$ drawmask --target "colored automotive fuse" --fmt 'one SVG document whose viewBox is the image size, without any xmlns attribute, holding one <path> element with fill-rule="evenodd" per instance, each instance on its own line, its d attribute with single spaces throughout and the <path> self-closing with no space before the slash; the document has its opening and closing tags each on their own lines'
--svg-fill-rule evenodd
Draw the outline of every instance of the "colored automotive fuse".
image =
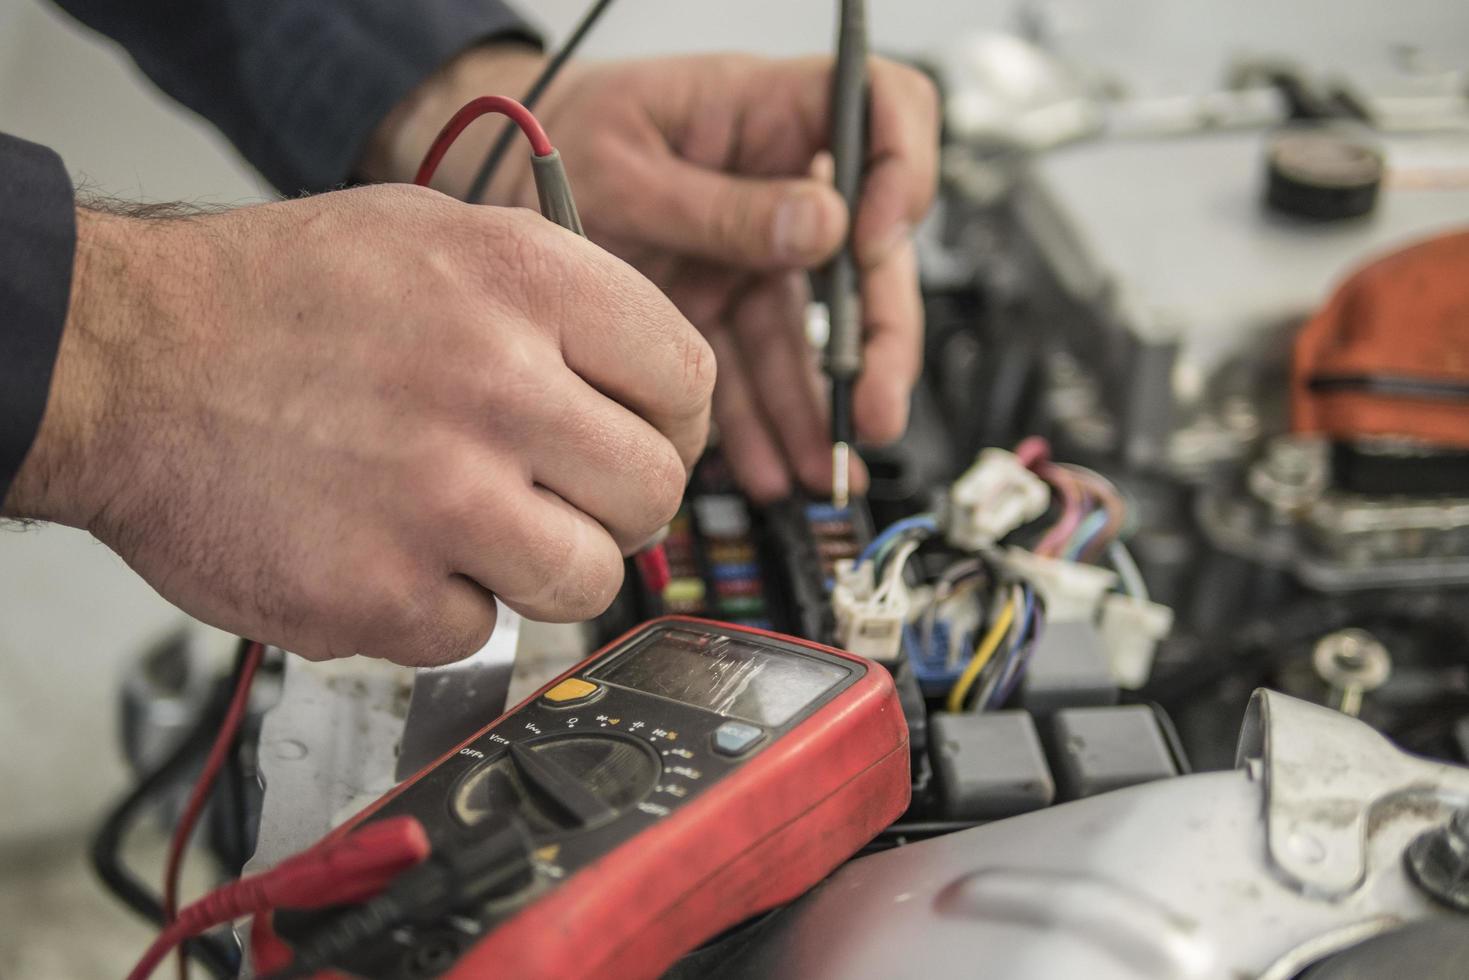
<svg viewBox="0 0 1469 980">
<path fill-rule="evenodd" d="M 837 539 L 818 539 L 816 543 L 818 555 L 825 562 L 848 558 L 855 558 L 859 551 L 856 542 L 850 539 L 843 540 Z"/>
<path fill-rule="evenodd" d="M 720 597 L 749 596 L 758 596 L 763 595 L 763 584 L 759 579 L 738 579 L 720 580 L 715 583 L 715 594 Z"/>
<path fill-rule="evenodd" d="M 693 502 L 696 517 L 700 530 L 706 537 L 725 538 L 736 538 L 745 536 L 750 530 L 750 518 L 747 506 L 740 497 L 730 494 L 711 494 L 696 497 Z"/>
<path fill-rule="evenodd" d="M 746 541 L 742 540 L 737 541 L 715 540 L 708 545 L 707 553 L 711 562 L 717 564 L 747 564 L 755 561 L 757 557 L 754 546 Z"/>
<path fill-rule="evenodd" d="M 728 597 L 720 600 L 718 606 L 719 615 L 740 618 L 759 616 L 765 612 L 765 604 L 763 598 L 755 597 Z"/>
<path fill-rule="evenodd" d="M 682 515 L 687 532 L 688 565 L 682 574 L 707 580 L 707 588 L 699 597 L 707 613 L 726 620 L 769 624 L 760 553 L 752 538 L 753 518 L 749 506 L 743 497 L 731 489 L 728 479 L 711 478 L 711 470 L 701 470 L 695 477 L 695 488 Z M 665 606 L 672 611 L 673 607 L 666 598 Z"/>
<path fill-rule="evenodd" d="M 705 607 L 706 586 L 702 579 L 695 577 L 673 578 L 664 590 L 663 597 L 665 607 L 671 612 L 687 613 L 695 611 L 703 611 Z"/>
<path fill-rule="evenodd" d="M 823 579 L 824 590 L 829 596 L 834 588 L 835 565 L 838 560 L 855 558 L 860 551 L 853 514 L 850 508 L 840 508 L 825 502 L 809 503 L 805 509 L 806 521 Z"/>
<path fill-rule="evenodd" d="M 849 538 L 853 536 L 853 528 L 850 522 L 810 522 L 809 526 L 814 537 L 818 539 Z"/>
<path fill-rule="evenodd" d="M 830 523 L 837 523 L 844 524 L 850 529 L 852 519 L 850 509 L 837 507 L 829 503 L 817 502 L 806 505 L 806 518 L 811 524 Z"/>
<path fill-rule="evenodd" d="M 746 564 L 739 564 L 717 565 L 711 569 L 711 573 L 716 582 L 734 580 L 759 580 L 760 574 L 759 566 L 753 562 Z"/>
</svg>

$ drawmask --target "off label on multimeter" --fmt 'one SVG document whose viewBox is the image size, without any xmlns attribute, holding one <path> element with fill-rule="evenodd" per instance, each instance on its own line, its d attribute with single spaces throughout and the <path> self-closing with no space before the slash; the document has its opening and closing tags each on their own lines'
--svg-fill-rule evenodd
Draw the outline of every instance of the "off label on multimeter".
<svg viewBox="0 0 1469 980">
<path fill-rule="evenodd" d="M 413 923 L 364 944 L 338 964 L 347 975 L 370 977 L 486 977 L 655 976 L 680 954 L 752 913 L 799 895 L 900 813 L 908 802 L 907 731 L 890 678 L 882 668 L 837 651 L 778 635 L 697 620 L 669 618 L 646 625 L 609 645 L 348 823 L 412 814 L 424 825 L 435 849 L 465 847 L 514 825 L 526 851 L 505 856 L 525 868 L 445 921 Z M 285 913 L 274 924 L 287 945 L 308 923 Z M 421 970 L 425 942 L 438 943 L 430 972 Z M 585 932 L 583 941 L 566 946 L 545 940 Z"/>
</svg>

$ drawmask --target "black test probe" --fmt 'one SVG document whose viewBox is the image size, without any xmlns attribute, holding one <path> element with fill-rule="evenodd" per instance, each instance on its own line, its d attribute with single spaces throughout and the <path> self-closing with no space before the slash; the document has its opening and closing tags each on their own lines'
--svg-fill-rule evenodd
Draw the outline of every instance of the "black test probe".
<svg viewBox="0 0 1469 980">
<path fill-rule="evenodd" d="M 833 80 L 830 145 L 833 158 L 835 188 L 845 201 L 850 218 L 847 238 L 828 268 L 828 308 L 830 329 L 823 365 L 831 384 L 832 480 L 834 505 L 843 509 L 849 505 L 850 447 L 855 438 L 852 414 L 853 388 L 862 368 L 862 322 L 854 241 L 866 146 L 867 80 L 867 37 L 865 0 L 840 0 L 836 58 Z"/>
</svg>

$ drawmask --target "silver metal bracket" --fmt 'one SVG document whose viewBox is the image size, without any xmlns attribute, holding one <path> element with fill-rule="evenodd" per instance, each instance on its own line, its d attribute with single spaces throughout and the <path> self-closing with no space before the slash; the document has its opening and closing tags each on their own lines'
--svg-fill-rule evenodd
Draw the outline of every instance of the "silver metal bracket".
<svg viewBox="0 0 1469 980">
<path fill-rule="evenodd" d="M 1236 764 L 1263 781 L 1268 855 L 1273 866 L 1289 884 L 1308 896 L 1335 899 L 1349 895 L 1365 881 L 1369 830 L 1375 821 L 1390 819 L 1396 810 L 1418 811 L 1429 808 L 1462 806 L 1469 802 L 1469 770 L 1405 754 L 1375 730 L 1336 711 L 1262 688 L 1254 693 L 1243 725 Z"/>
</svg>

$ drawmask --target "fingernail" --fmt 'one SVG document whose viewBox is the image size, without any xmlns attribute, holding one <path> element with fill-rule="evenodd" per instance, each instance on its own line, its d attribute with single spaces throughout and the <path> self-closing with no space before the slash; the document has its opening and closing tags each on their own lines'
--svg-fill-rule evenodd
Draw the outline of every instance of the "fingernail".
<svg viewBox="0 0 1469 980">
<path fill-rule="evenodd" d="M 821 249 L 822 217 L 820 203 L 811 194 L 791 194 L 778 205 L 774 218 L 772 248 L 777 259 L 788 261 L 797 261 L 808 257 Z"/>
</svg>

